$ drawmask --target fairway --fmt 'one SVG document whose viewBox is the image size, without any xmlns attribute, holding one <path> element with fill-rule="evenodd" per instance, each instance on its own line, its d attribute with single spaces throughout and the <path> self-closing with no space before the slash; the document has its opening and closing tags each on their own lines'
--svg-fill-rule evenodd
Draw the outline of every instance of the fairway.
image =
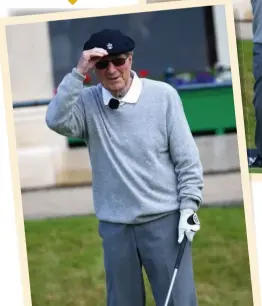
<svg viewBox="0 0 262 306">
<path fill-rule="evenodd" d="M 25 225 L 31 286 L 32 300 L 34 306 L 81 306 L 85 305 L 96 306 L 105 306 L 105 284 L 101 243 L 97 230 L 98 223 L 94 215 L 85 217 L 75 217 L 35 221 L 25 221 Z M 237 208 L 202 208 L 199 212 L 201 223 L 201 230 L 195 237 L 193 245 L 194 269 L 199 301 L 199 305 L 203 306 L 216 305 L 244 306 L 252 305 L 252 298 L 244 215 L 244 210 L 242 206 Z M 155 306 L 148 282 L 146 279 L 147 293 L 147 306 Z"/>
</svg>

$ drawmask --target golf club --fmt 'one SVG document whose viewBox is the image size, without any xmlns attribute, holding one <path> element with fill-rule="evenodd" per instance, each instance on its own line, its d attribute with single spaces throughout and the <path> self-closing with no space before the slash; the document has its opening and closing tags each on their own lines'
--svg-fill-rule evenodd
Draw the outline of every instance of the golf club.
<svg viewBox="0 0 262 306">
<path fill-rule="evenodd" d="M 170 297 L 173 287 L 176 277 L 181 261 L 184 251 L 187 242 L 187 238 L 185 234 L 184 238 L 179 247 L 179 249 L 177 257 L 175 264 L 175 268 L 174 271 L 170 285 L 167 296 L 165 302 L 164 306 L 168 306 L 169 301 Z"/>
</svg>

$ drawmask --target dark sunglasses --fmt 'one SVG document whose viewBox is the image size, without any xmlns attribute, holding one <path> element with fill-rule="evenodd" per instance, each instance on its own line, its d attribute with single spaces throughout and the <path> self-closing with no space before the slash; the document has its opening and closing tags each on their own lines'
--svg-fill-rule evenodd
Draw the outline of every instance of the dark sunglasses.
<svg viewBox="0 0 262 306">
<path fill-rule="evenodd" d="M 96 68 L 100 70 L 105 69 L 107 68 L 110 62 L 113 63 L 114 66 L 119 67 L 125 64 L 126 60 L 129 57 L 127 56 L 125 57 L 123 57 L 115 58 L 111 60 L 102 60 L 98 61 L 95 65 Z"/>
</svg>

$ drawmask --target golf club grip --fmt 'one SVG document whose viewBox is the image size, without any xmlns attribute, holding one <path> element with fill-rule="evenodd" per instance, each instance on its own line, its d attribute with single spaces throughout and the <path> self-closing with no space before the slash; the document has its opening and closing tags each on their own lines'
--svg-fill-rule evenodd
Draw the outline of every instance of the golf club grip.
<svg viewBox="0 0 262 306">
<path fill-rule="evenodd" d="M 176 261 L 175 265 L 175 269 L 178 269 L 180 265 L 181 261 L 184 251 L 187 241 L 187 237 L 185 235 L 184 238 L 180 245 L 179 250 Z"/>
</svg>

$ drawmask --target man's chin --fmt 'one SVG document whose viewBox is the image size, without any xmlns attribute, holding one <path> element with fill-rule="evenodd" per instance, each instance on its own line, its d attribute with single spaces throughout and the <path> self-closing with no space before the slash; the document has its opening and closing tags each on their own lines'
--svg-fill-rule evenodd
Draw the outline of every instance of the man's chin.
<svg viewBox="0 0 262 306">
<path fill-rule="evenodd" d="M 123 84 L 119 83 L 120 84 L 115 84 L 111 85 L 111 84 L 107 86 L 107 90 L 111 92 L 120 92 L 124 90 L 125 86 Z"/>
</svg>

